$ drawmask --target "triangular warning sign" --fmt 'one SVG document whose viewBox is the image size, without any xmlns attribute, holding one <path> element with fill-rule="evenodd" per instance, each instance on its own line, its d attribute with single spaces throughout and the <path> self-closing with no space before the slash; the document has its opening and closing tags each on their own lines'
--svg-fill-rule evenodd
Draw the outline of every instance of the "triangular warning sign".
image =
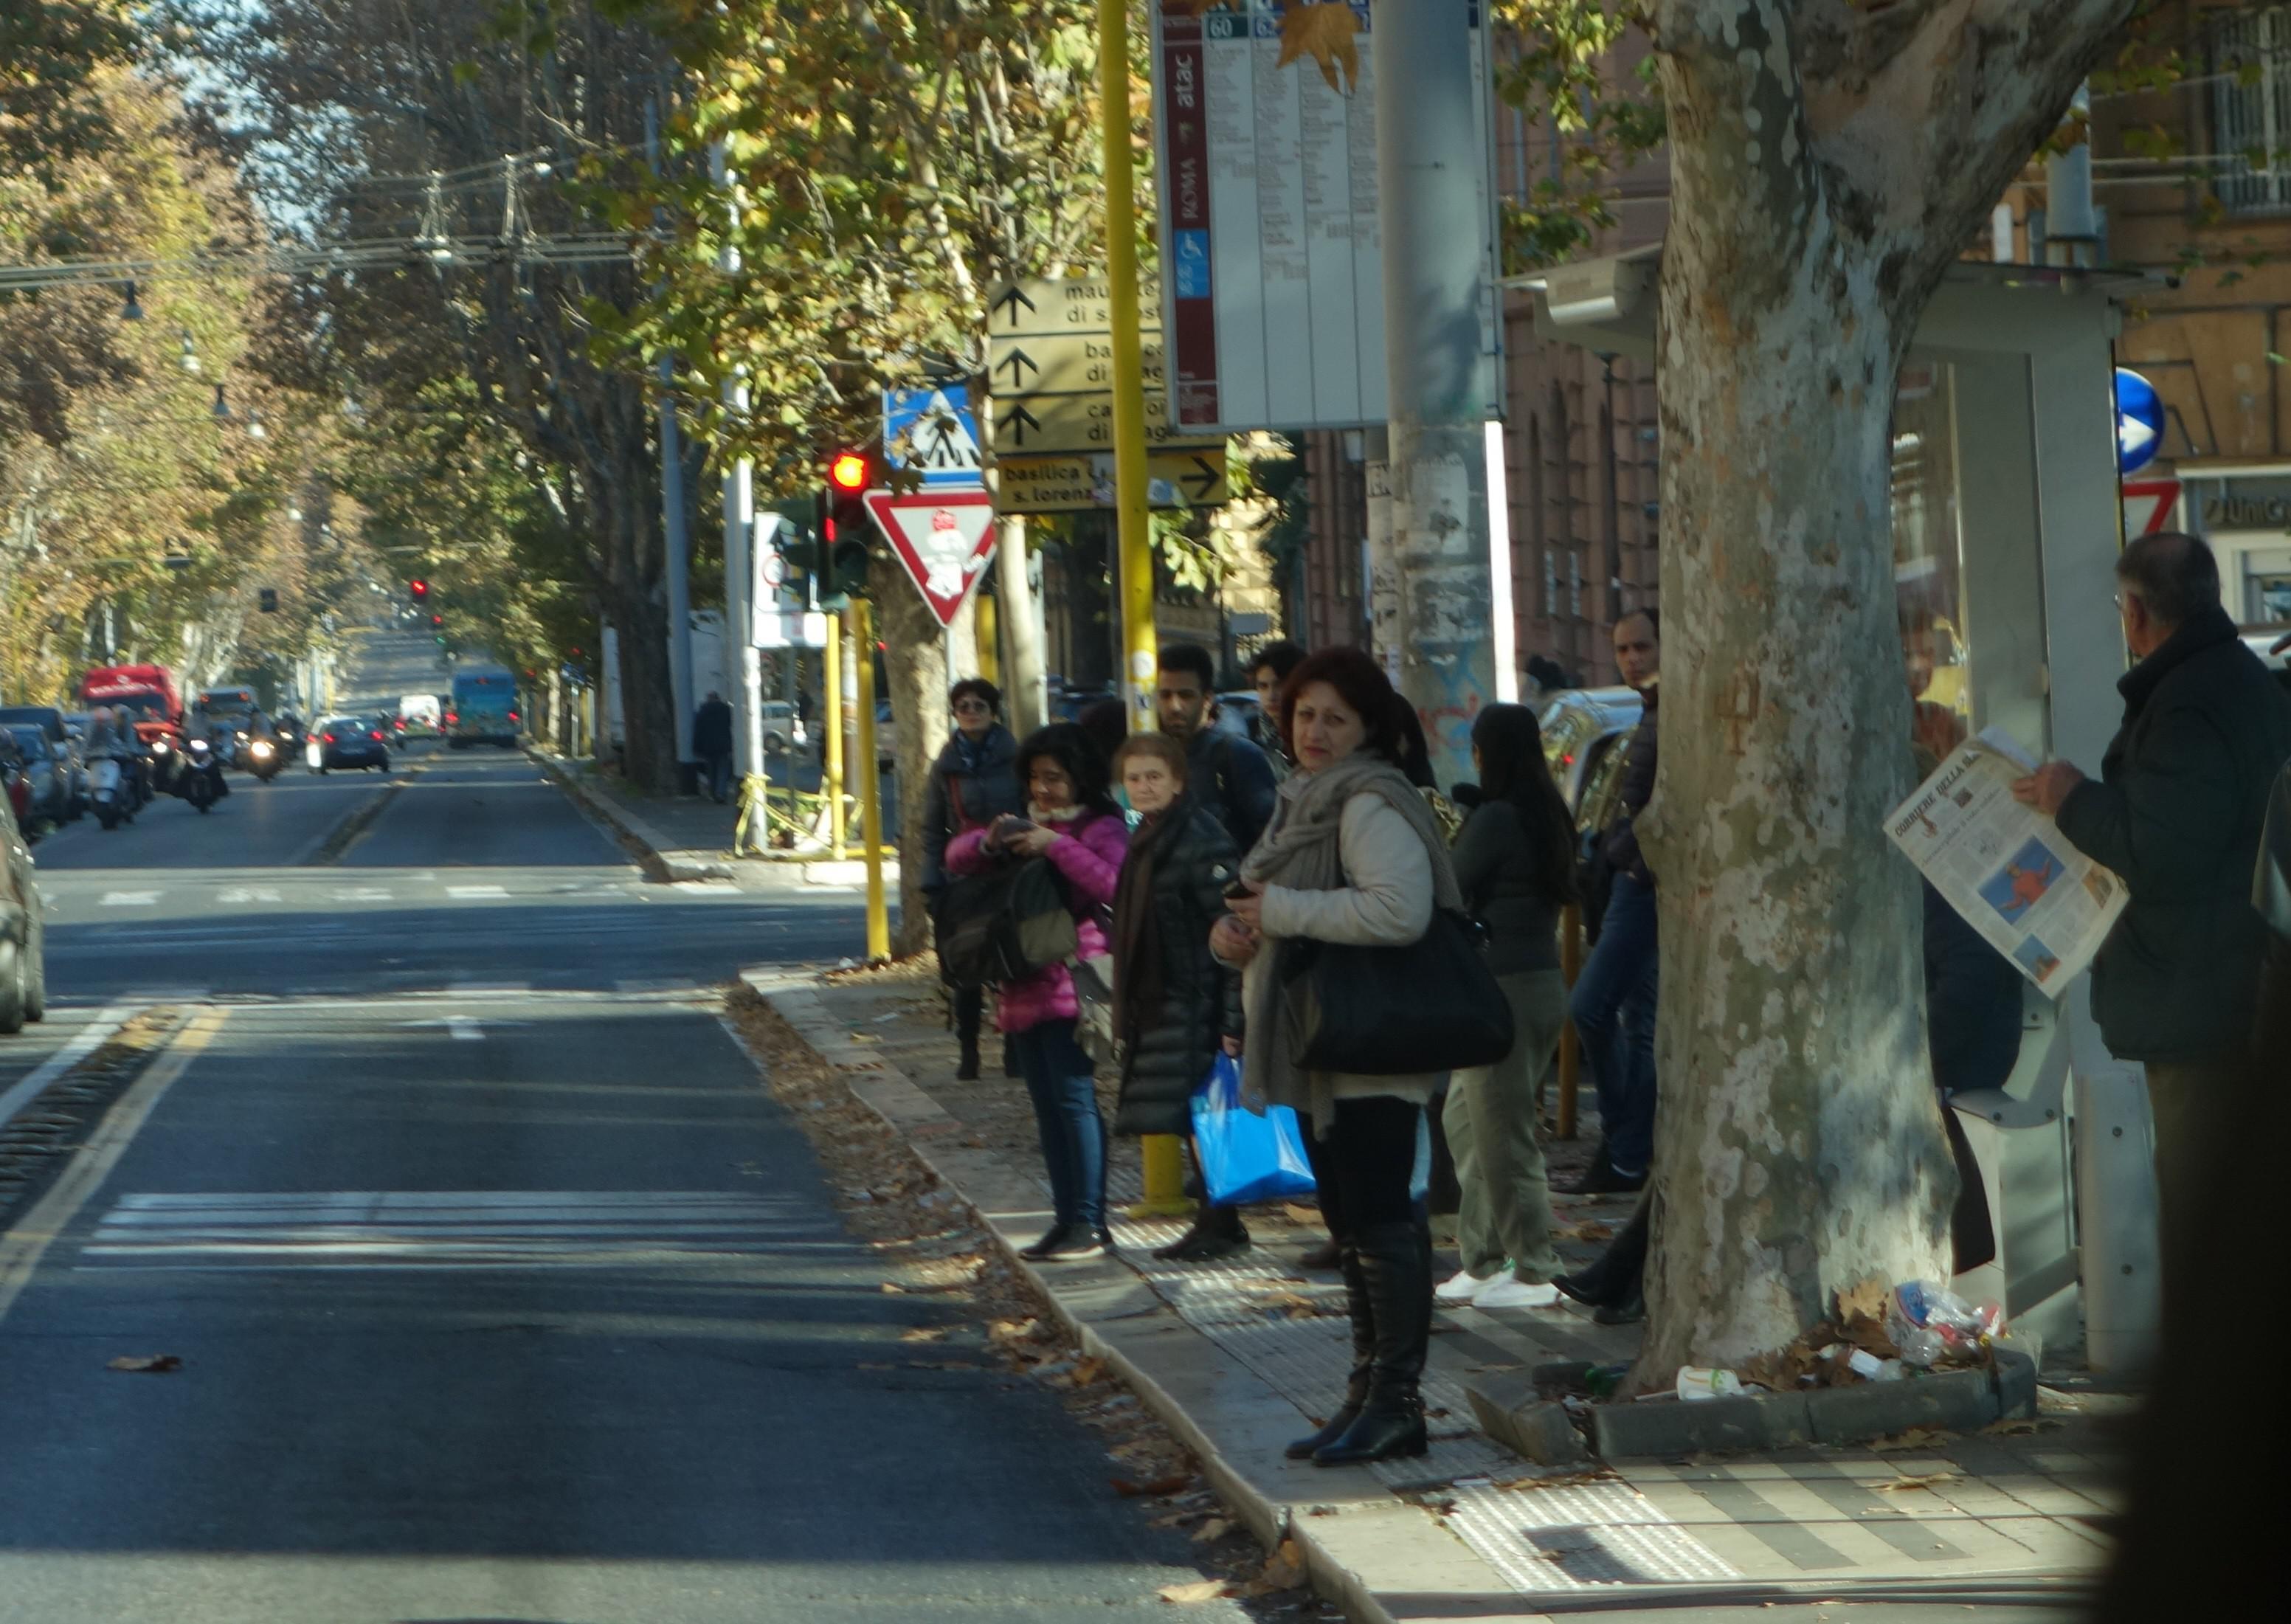
<svg viewBox="0 0 2291 1624">
<path fill-rule="evenodd" d="M 871 515 L 943 626 L 950 625 L 992 553 L 993 497 L 982 487 L 959 487 L 898 494 L 887 490 L 870 490 L 864 498 Z"/>
</svg>

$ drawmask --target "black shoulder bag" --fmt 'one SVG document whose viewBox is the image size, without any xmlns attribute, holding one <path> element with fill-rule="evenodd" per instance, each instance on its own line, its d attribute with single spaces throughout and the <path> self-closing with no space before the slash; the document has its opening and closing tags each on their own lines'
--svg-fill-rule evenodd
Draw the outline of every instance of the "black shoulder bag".
<svg viewBox="0 0 2291 1624">
<path fill-rule="evenodd" d="M 1494 1065 L 1510 1053 L 1515 1036 L 1509 1002 L 1485 961 L 1483 935 L 1471 920 L 1456 911 L 1435 908 L 1423 937 L 1404 945 L 1361 946 L 1290 937 L 1282 944 L 1279 963 L 1281 1009 L 1290 1063 L 1301 1069 L 1377 1076 L 1433 1073 Z"/>
<path fill-rule="evenodd" d="M 1073 956 L 1080 943 L 1062 880 L 1048 858 L 1037 857 L 1016 863 L 1001 863 L 987 873 L 956 878 L 945 888 L 935 919 L 943 978 L 957 987 L 1009 984 Z"/>
</svg>

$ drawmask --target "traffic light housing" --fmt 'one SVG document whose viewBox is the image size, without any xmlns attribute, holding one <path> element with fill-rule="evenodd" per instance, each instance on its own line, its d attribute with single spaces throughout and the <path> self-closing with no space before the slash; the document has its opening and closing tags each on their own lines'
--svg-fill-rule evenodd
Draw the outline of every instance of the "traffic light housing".
<svg viewBox="0 0 2291 1624">
<path fill-rule="evenodd" d="M 277 613 L 279 607 L 279 596 L 277 589 L 266 587 L 258 590 L 258 608 L 261 613 Z"/>
<path fill-rule="evenodd" d="M 428 599 L 430 590 L 429 583 L 423 579 L 416 578 L 408 581 L 408 590 L 411 599 L 417 604 L 425 603 Z"/>
<path fill-rule="evenodd" d="M 828 461 L 826 486 L 822 494 L 819 534 L 820 567 L 817 572 L 819 602 L 823 610 L 846 607 L 851 597 L 866 594 L 869 552 L 867 540 L 872 526 L 864 494 L 874 483 L 874 458 L 854 447 L 838 450 Z"/>
</svg>

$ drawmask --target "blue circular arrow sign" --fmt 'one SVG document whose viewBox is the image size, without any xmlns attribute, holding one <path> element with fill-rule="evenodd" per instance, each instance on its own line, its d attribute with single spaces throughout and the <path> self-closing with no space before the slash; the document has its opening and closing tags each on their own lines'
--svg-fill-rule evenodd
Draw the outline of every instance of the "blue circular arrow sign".
<svg viewBox="0 0 2291 1624">
<path fill-rule="evenodd" d="M 2165 423 L 2163 405 L 2154 386 L 2140 374 L 2118 367 L 2113 374 L 2119 473 L 2130 474 L 2154 459 L 2160 446 Z"/>
</svg>

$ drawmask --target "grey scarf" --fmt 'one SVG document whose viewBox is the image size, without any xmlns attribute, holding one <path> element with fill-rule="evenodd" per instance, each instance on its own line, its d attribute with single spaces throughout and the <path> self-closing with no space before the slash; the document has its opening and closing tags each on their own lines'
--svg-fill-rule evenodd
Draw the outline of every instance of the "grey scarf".
<svg viewBox="0 0 2291 1624">
<path fill-rule="evenodd" d="M 1254 884 L 1300 890 L 1327 890 L 1345 888 L 1339 840 L 1344 806 L 1356 794 L 1374 794 L 1403 815 L 1425 844 L 1434 877 L 1435 908 L 1459 910 L 1464 906 L 1444 837 L 1424 798 L 1396 767 L 1363 751 L 1315 773 L 1294 775 L 1281 784 L 1272 823 L 1242 864 L 1241 874 Z M 1301 1074 L 1288 1060 L 1280 994 L 1279 942 L 1267 939 L 1248 980 L 1243 1073 L 1244 1095 L 1253 1105 L 1265 1102 L 1285 1104 L 1313 1117 L 1317 1131 L 1324 1134 L 1331 1119 L 1333 1098 L 1329 1073 Z"/>
</svg>

